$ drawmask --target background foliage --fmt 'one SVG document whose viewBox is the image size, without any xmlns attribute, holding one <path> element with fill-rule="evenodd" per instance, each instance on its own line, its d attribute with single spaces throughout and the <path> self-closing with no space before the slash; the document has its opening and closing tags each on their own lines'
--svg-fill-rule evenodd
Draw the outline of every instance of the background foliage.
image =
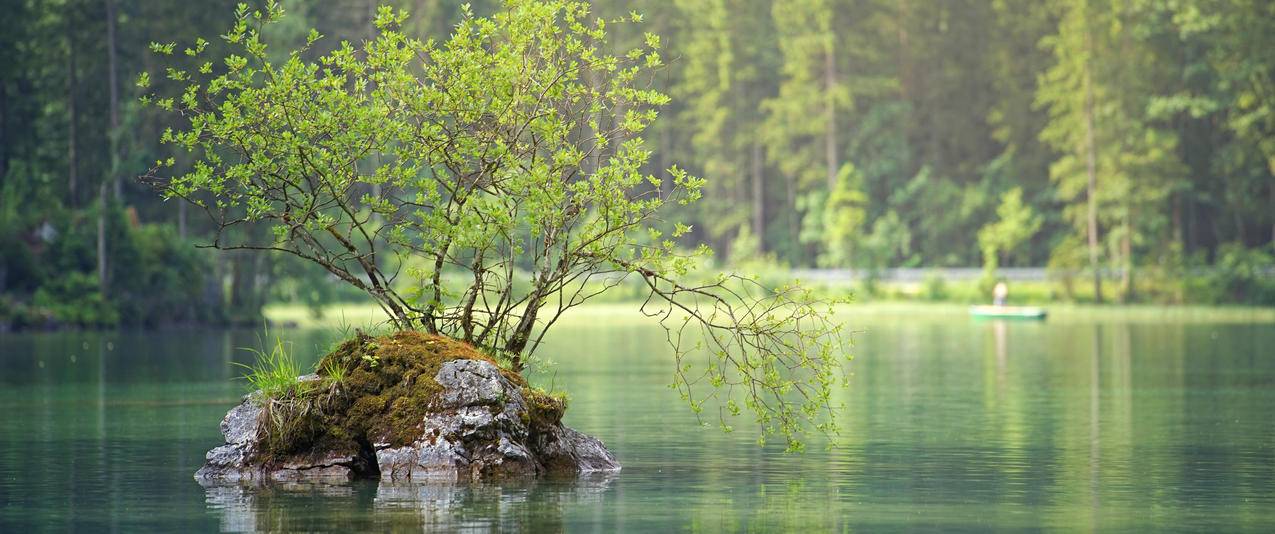
<svg viewBox="0 0 1275 534">
<path fill-rule="evenodd" d="M 1275 218 L 1275 4 L 1261 0 L 946 0 L 637 0 L 595 0 L 593 12 L 611 18 L 642 12 L 641 30 L 661 34 L 667 66 L 653 84 L 674 98 L 648 134 L 650 172 L 676 162 L 706 180 L 703 203 L 673 217 L 692 224 L 684 243 L 709 242 L 721 261 L 765 258 L 770 266 L 855 268 L 980 266 L 985 248 L 998 240 L 997 266 L 1046 266 L 1059 275 L 1059 295 L 1092 298 L 1084 272 L 1099 269 L 1115 282 L 1104 287 L 1108 299 L 1178 302 L 1269 302 Z M 162 0 L 2 0 L 0 26 L 0 322 L 148 323 L 256 318 L 262 302 L 284 299 L 312 303 L 340 297 L 319 270 L 249 253 L 210 256 L 189 246 L 208 237 L 213 227 L 134 180 L 157 160 L 172 157 L 179 168 L 191 159 L 154 144 L 172 120 L 138 107 L 135 73 L 155 70 L 148 43 L 218 35 L 232 24 L 234 1 L 185 3 Z M 271 41 L 301 46 L 312 26 L 325 36 L 310 49 L 311 58 L 372 35 L 377 2 L 412 11 L 404 32 L 414 37 L 441 37 L 460 19 L 457 0 L 288 0 L 289 18 L 269 30 Z M 1038 228 L 1023 240 L 998 212 L 1015 187 Z M 632 49 L 644 36 L 620 26 L 613 32 L 616 50 Z M 475 14 L 492 13 L 496 0 L 471 2 Z M 1089 200 L 1094 203 L 1094 245 L 1090 247 Z M 599 115 L 601 128 L 623 119 Z"/>
</svg>

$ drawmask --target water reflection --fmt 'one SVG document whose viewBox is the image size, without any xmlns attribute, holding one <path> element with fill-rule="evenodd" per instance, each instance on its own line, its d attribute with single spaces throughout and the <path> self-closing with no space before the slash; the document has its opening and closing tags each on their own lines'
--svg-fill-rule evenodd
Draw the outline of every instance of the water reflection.
<svg viewBox="0 0 1275 534">
<path fill-rule="evenodd" d="M 341 485 L 307 484 L 217 485 L 204 488 L 207 509 L 218 517 L 220 530 L 228 532 L 304 531 L 363 531 L 490 532 L 516 530 L 535 532 L 565 532 L 564 507 L 570 505 L 596 505 L 613 484 L 615 474 L 597 474 L 575 479 L 508 482 L 500 484 L 401 484 L 370 482 Z"/>
<path fill-rule="evenodd" d="M 874 316 L 846 318 L 857 334 L 851 386 L 834 392 L 834 401 L 845 406 L 832 451 L 815 441 L 804 455 L 786 455 L 777 447 L 758 448 L 745 424 L 732 435 L 699 426 L 683 402 L 668 388 L 670 365 L 660 329 L 638 321 L 589 320 L 564 325 L 540 352 L 560 363 L 532 379 L 572 393 L 566 424 L 601 437 L 617 454 L 626 469 L 614 480 L 446 487 L 343 486 L 205 490 L 191 479 L 205 452 L 221 440 L 215 424 L 243 393 L 233 362 L 251 358 L 235 348 L 256 344 L 255 332 L 76 333 L 0 335 L 0 531 L 433 530 L 773 530 L 1014 529 L 1275 531 L 1275 379 L 1275 326 L 1264 324 L 1102 322 L 976 323 L 962 319 Z M 307 365 L 331 339 L 329 332 L 285 331 Z"/>
</svg>

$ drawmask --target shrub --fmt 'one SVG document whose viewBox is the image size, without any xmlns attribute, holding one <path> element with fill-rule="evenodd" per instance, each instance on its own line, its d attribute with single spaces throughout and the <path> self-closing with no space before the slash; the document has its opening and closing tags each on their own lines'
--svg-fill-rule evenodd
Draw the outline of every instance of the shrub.
<svg viewBox="0 0 1275 534">
<path fill-rule="evenodd" d="M 1220 247 L 1217 261 L 1208 280 L 1213 289 L 1223 298 L 1232 302 L 1263 305 L 1275 305 L 1275 257 L 1270 250 L 1258 248 L 1245 248 L 1242 244 L 1232 243 Z"/>
<path fill-rule="evenodd" d="M 947 282 L 940 273 L 936 271 L 930 271 L 925 277 L 923 283 L 923 295 L 926 300 L 935 301 L 939 301 L 946 300 L 948 296 Z"/>
<path fill-rule="evenodd" d="M 73 271 L 54 278 L 37 290 L 32 301 L 36 307 L 47 309 L 57 322 L 86 326 L 112 326 L 118 324 L 120 317 L 116 309 L 107 302 L 102 293 L 95 275 Z"/>
</svg>

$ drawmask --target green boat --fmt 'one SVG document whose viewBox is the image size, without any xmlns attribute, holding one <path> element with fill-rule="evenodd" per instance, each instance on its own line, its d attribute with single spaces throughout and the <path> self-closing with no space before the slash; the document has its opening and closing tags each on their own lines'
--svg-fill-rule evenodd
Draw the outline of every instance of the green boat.
<svg viewBox="0 0 1275 534">
<path fill-rule="evenodd" d="M 970 315 L 976 318 L 1001 319 L 1042 320 L 1046 318 L 1047 312 L 1043 308 L 1035 307 L 1007 306 L 982 305 L 970 307 Z"/>
</svg>

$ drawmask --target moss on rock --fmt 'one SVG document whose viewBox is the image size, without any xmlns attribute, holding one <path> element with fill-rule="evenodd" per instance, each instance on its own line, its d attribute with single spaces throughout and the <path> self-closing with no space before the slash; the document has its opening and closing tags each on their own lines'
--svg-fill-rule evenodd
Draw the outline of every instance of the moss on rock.
<svg viewBox="0 0 1275 534">
<path fill-rule="evenodd" d="M 567 398 L 529 386 L 525 380 L 467 344 L 446 337 L 408 331 L 380 337 L 357 333 L 319 361 L 319 372 L 270 390 L 270 396 L 259 391 L 228 412 L 220 427 L 226 443 L 209 451 L 205 465 L 195 475 L 203 483 L 258 481 L 349 481 L 363 477 L 392 481 L 479 480 L 546 474 L 616 471 L 620 466 L 601 441 L 561 425 Z"/>
<path fill-rule="evenodd" d="M 523 421 L 533 428 L 541 428 L 559 424 L 567 407 L 567 398 L 563 395 L 555 395 L 533 387 L 523 386 L 521 391 L 528 404 L 528 421 Z"/>
<path fill-rule="evenodd" d="M 282 462 L 316 451 L 348 451 L 352 454 L 369 450 L 372 443 L 383 443 L 393 447 L 408 445 L 422 436 L 422 422 L 432 410 L 442 387 L 433 379 L 446 362 L 461 359 L 480 360 L 499 365 L 491 358 L 466 343 L 442 336 L 413 331 L 400 332 L 375 338 L 359 332 L 320 360 L 316 377 L 305 381 L 287 394 L 263 401 L 266 417 L 261 418 L 259 433 L 263 437 L 258 459 L 263 465 Z M 501 373 L 526 392 L 531 405 L 532 419 L 559 422 L 566 404 L 563 400 L 533 390 L 521 376 L 504 369 Z"/>
</svg>

